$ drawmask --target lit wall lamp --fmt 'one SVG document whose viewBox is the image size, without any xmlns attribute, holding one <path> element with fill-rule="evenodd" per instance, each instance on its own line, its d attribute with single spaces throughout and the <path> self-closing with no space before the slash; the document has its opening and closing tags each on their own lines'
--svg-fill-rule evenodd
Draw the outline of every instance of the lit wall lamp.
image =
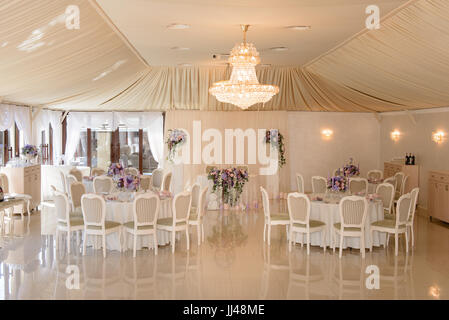
<svg viewBox="0 0 449 320">
<path fill-rule="evenodd" d="M 391 139 L 396 142 L 400 139 L 401 133 L 399 130 L 395 129 L 392 133 L 391 131 Z"/>
<path fill-rule="evenodd" d="M 434 132 L 432 135 L 432 140 L 438 144 L 442 143 L 445 137 L 445 133 L 442 131 L 437 131 L 439 132 Z"/>
<path fill-rule="evenodd" d="M 324 140 L 329 140 L 331 139 L 333 135 L 333 131 L 330 129 L 325 129 L 323 130 L 322 131 L 322 136 Z"/>
</svg>

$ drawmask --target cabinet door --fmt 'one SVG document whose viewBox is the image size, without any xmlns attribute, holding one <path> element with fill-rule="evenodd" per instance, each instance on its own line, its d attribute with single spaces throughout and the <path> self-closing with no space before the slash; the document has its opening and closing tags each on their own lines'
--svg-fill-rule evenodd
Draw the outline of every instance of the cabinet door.
<svg viewBox="0 0 449 320">
<path fill-rule="evenodd" d="M 444 222 L 449 222 L 449 184 L 445 183 L 446 184 L 442 184 L 442 194 L 443 192 L 442 201 L 441 216 L 441 220 L 446 221 Z"/>
<path fill-rule="evenodd" d="M 442 219 L 443 215 L 442 213 L 444 210 L 444 188 L 445 188 L 444 184 L 440 183 L 436 183 L 435 202 L 435 212 L 434 216 L 439 219 Z"/>
<path fill-rule="evenodd" d="M 429 181 L 428 200 L 428 212 L 429 216 L 434 216 L 435 214 L 435 199 L 436 187 L 436 183 L 432 181 Z"/>
</svg>

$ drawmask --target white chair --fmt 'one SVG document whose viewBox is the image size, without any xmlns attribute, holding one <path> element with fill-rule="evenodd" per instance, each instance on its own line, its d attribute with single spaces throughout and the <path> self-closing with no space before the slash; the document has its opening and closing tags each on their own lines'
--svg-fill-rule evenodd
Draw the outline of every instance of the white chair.
<svg viewBox="0 0 449 320">
<path fill-rule="evenodd" d="M 392 184 L 388 183 L 382 183 L 377 186 L 376 190 L 376 194 L 378 194 L 383 204 L 384 214 L 391 215 L 395 192 L 394 187 Z"/>
<path fill-rule="evenodd" d="M 106 171 L 100 168 L 92 168 L 91 171 L 91 176 L 94 177 L 101 176 L 106 174 Z"/>
<path fill-rule="evenodd" d="M 152 189 L 155 191 L 161 191 L 162 182 L 163 176 L 163 169 L 159 168 L 152 171 Z"/>
<path fill-rule="evenodd" d="M 367 174 L 367 179 L 370 180 L 378 180 L 376 181 L 383 179 L 383 171 L 379 170 L 369 170 Z"/>
<path fill-rule="evenodd" d="M 266 240 L 266 231 L 268 228 L 268 245 L 272 244 L 271 243 L 271 226 L 280 225 L 286 225 L 287 234 L 288 236 L 288 227 L 290 224 L 290 220 L 288 214 L 271 214 L 270 210 L 269 197 L 267 192 L 262 186 L 260 188 L 262 195 L 262 200 L 264 212 L 264 230 L 263 237 L 264 243 Z"/>
<path fill-rule="evenodd" d="M 414 246 L 414 217 L 415 215 L 418 198 L 420 188 L 415 188 L 410 192 L 411 198 L 411 202 L 409 215 L 406 224 L 407 230 L 408 232 L 408 228 L 410 228 L 411 234 L 411 243 L 413 248 Z"/>
<path fill-rule="evenodd" d="M 113 181 L 111 177 L 105 176 L 99 176 L 94 178 L 93 183 L 93 187 L 94 193 L 111 193 L 113 189 Z"/>
<path fill-rule="evenodd" d="M 390 177 L 386 179 L 382 182 L 385 183 L 387 183 L 392 185 L 394 187 L 395 193 L 396 191 L 396 179 L 394 177 Z"/>
<path fill-rule="evenodd" d="M 121 224 L 116 222 L 105 220 L 106 212 L 106 205 L 105 200 L 101 196 L 94 194 L 86 194 L 82 196 L 81 202 L 84 224 L 83 253 L 84 256 L 86 252 L 87 237 L 90 235 L 101 236 L 102 238 L 103 256 L 106 257 L 106 236 L 117 231 L 119 235 L 119 239 L 121 239 Z M 120 250 L 121 252 L 121 245 Z"/>
<path fill-rule="evenodd" d="M 403 194 L 401 194 L 403 191 L 403 184 L 405 176 L 406 175 L 402 172 L 397 172 L 394 176 L 394 178 L 396 181 L 395 189 L 396 193 L 395 199 L 397 199 Z"/>
<path fill-rule="evenodd" d="M 337 235 L 341 236 L 340 237 L 339 259 L 342 257 L 343 243 L 344 237 L 360 237 L 360 250 L 363 258 L 365 258 L 365 222 L 367 214 L 368 203 L 365 197 L 353 196 L 349 196 L 342 199 L 339 204 L 339 208 L 341 223 L 334 223 L 334 233 L 333 250 L 335 253 L 335 248 Z"/>
<path fill-rule="evenodd" d="M 199 199 L 196 205 L 197 205 L 195 212 L 192 207 L 188 222 L 190 227 L 191 226 L 196 226 L 197 230 L 198 246 L 203 242 L 204 242 L 204 223 L 203 219 L 206 208 L 206 197 L 207 195 L 208 187 L 204 187 L 199 194 Z M 193 201 L 193 196 L 192 197 L 192 203 Z M 192 195 L 193 195 L 193 191 L 192 190 Z M 200 187 L 199 184 L 198 187 Z"/>
<path fill-rule="evenodd" d="M 293 240 L 293 233 L 300 233 L 302 237 L 306 233 L 307 243 L 307 254 L 310 255 L 310 233 L 321 232 L 322 238 L 322 244 L 325 252 L 326 248 L 325 235 L 326 226 L 324 222 L 319 221 L 315 220 L 310 220 L 310 214 L 311 206 L 309 198 L 305 194 L 297 193 L 290 193 L 287 198 L 287 202 L 289 217 L 290 224 L 289 229 L 289 251 L 291 251 Z"/>
<path fill-rule="evenodd" d="M 66 175 L 60 170 L 60 175 L 61 181 L 63 188 L 63 192 L 66 194 L 68 194 L 67 183 L 66 179 Z"/>
<path fill-rule="evenodd" d="M 71 200 L 70 187 L 72 183 L 78 182 L 78 181 L 75 176 L 74 176 L 70 174 L 66 176 L 66 188 L 69 198 L 69 200 Z"/>
<path fill-rule="evenodd" d="M 188 228 L 188 222 L 190 213 L 191 205 L 191 194 L 188 192 L 181 192 L 174 197 L 172 206 L 173 216 L 174 217 L 158 219 L 157 224 L 157 229 L 167 231 L 172 233 L 171 242 L 172 249 L 172 253 L 176 252 L 175 251 L 175 238 L 176 232 L 185 231 L 187 240 L 187 250 L 191 249 L 190 248 Z"/>
<path fill-rule="evenodd" d="M 129 175 L 138 176 L 140 175 L 140 173 L 138 169 L 131 167 L 129 167 L 124 170 L 125 174 Z"/>
<path fill-rule="evenodd" d="M 20 213 L 20 218 L 23 223 L 25 210 L 27 211 L 27 220 L 28 218 L 27 225 L 28 231 L 29 233 L 29 228 L 31 217 L 30 205 L 32 200 L 31 196 L 27 194 L 18 194 L 14 193 L 13 195 L 14 197 L 23 201 L 23 204 L 18 205 L 5 210 L 6 216 L 3 214 L 1 218 L 2 225 L 4 225 L 5 218 L 10 221 L 10 230 L 14 228 L 15 219 Z M 9 188 L 9 180 L 7 175 L 3 173 L 0 173 L 0 186 L 2 187 L 4 194 L 10 193 Z"/>
<path fill-rule="evenodd" d="M 82 172 L 79 170 L 75 168 L 74 168 L 69 171 L 69 175 L 73 175 L 76 179 L 78 182 L 82 182 L 83 176 Z"/>
<path fill-rule="evenodd" d="M 142 175 L 140 178 L 140 190 L 147 191 L 151 190 L 151 176 L 147 175 Z"/>
<path fill-rule="evenodd" d="M 168 173 L 164 174 L 162 181 L 162 186 L 161 184 L 162 191 L 170 192 L 171 188 L 170 190 L 171 185 L 172 173 L 170 172 L 166 172 Z"/>
<path fill-rule="evenodd" d="M 374 231 L 380 232 L 384 232 L 388 234 L 395 234 L 395 255 L 398 256 L 398 238 L 399 234 L 405 234 L 406 240 L 406 252 L 408 252 L 408 236 L 406 230 L 406 224 L 409 214 L 411 202 L 412 202 L 410 194 L 407 194 L 400 197 L 398 201 L 398 205 L 397 212 L 395 220 L 387 219 L 374 222 L 371 224 L 370 231 L 371 238 L 372 240 Z M 372 251 L 372 245 L 371 243 L 370 251 Z M 388 244 L 388 237 L 387 242 Z"/>
<path fill-rule="evenodd" d="M 54 196 L 54 201 L 56 212 L 57 217 L 56 236 L 56 248 L 59 249 L 59 238 L 60 232 L 67 232 L 67 250 L 70 255 L 71 249 L 71 232 L 81 232 L 84 228 L 84 224 L 82 218 L 77 218 L 71 217 L 70 212 L 70 206 L 68 198 L 66 194 L 55 191 Z M 77 237 L 77 243 L 79 246 L 79 237 Z"/>
<path fill-rule="evenodd" d="M 79 182 L 75 182 L 70 185 L 70 193 L 72 197 L 72 202 L 71 200 L 72 206 L 72 216 L 77 216 L 82 219 L 81 203 L 81 199 L 84 194 L 86 194 L 86 188 L 83 183 Z"/>
<path fill-rule="evenodd" d="M 193 184 L 189 191 L 190 191 L 192 196 L 191 213 L 189 214 L 196 214 L 199 203 L 200 197 L 201 188 L 200 184 L 196 183 L 194 184 Z"/>
<path fill-rule="evenodd" d="M 323 177 L 319 176 L 313 176 L 312 179 L 312 190 L 314 194 L 321 194 L 326 193 L 327 189 L 327 179 Z"/>
<path fill-rule="evenodd" d="M 296 177 L 297 187 L 299 193 L 305 193 L 304 186 L 304 180 L 302 175 L 298 173 L 296 173 Z"/>
<path fill-rule="evenodd" d="M 160 204 L 160 198 L 155 194 L 147 193 L 136 196 L 136 197 L 133 203 L 133 211 L 134 221 L 128 222 L 123 225 L 125 229 L 125 248 L 127 248 L 127 233 L 133 234 L 133 257 L 136 257 L 137 236 L 147 236 L 151 235 L 153 238 L 153 244 L 155 255 L 158 255 L 158 247 L 156 227 Z"/>
<path fill-rule="evenodd" d="M 363 178 L 355 177 L 351 177 L 349 180 L 349 189 L 351 194 L 354 195 L 362 195 L 366 196 L 368 193 L 368 188 L 369 184 L 367 179 Z"/>
</svg>

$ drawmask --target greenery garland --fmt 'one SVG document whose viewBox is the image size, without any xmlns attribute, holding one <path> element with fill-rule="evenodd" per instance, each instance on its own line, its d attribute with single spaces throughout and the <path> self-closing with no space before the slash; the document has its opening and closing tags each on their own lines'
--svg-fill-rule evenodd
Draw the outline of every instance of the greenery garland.
<svg viewBox="0 0 449 320">
<path fill-rule="evenodd" d="M 286 164 L 285 153 L 284 137 L 283 136 L 279 131 L 278 129 L 272 129 L 270 130 L 266 130 L 265 142 L 270 144 L 272 148 L 277 148 L 279 157 L 279 161 L 278 162 L 279 168 L 281 168 Z"/>
<path fill-rule="evenodd" d="M 224 203 L 228 204 L 232 207 L 237 204 L 241 194 L 244 186 L 248 180 L 248 174 L 247 170 L 243 169 L 233 168 L 221 169 L 215 168 L 210 170 L 208 174 L 208 179 L 213 181 L 213 192 L 221 191 L 223 198 Z"/>
</svg>

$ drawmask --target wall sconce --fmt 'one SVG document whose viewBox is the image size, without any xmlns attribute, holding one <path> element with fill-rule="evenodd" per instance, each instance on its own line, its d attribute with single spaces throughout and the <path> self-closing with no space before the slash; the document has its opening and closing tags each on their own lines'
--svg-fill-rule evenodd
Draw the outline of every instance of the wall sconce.
<svg viewBox="0 0 449 320">
<path fill-rule="evenodd" d="M 439 132 L 434 132 L 432 135 L 432 140 L 438 144 L 442 143 L 444 139 L 445 135 L 446 134 L 442 131 L 437 131 Z"/>
<path fill-rule="evenodd" d="M 330 129 L 325 129 L 321 131 L 322 135 L 322 136 L 324 140 L 329 140 L 331 139 L 333 135 L 333 131 Z"/>
<path fill-rule="evenodd" d="M 391 131 L 391 139 L 396 142 L 400 139 L 401 133 L 399 130 L 395 129 L 392 133 Z"/>
</svg>

